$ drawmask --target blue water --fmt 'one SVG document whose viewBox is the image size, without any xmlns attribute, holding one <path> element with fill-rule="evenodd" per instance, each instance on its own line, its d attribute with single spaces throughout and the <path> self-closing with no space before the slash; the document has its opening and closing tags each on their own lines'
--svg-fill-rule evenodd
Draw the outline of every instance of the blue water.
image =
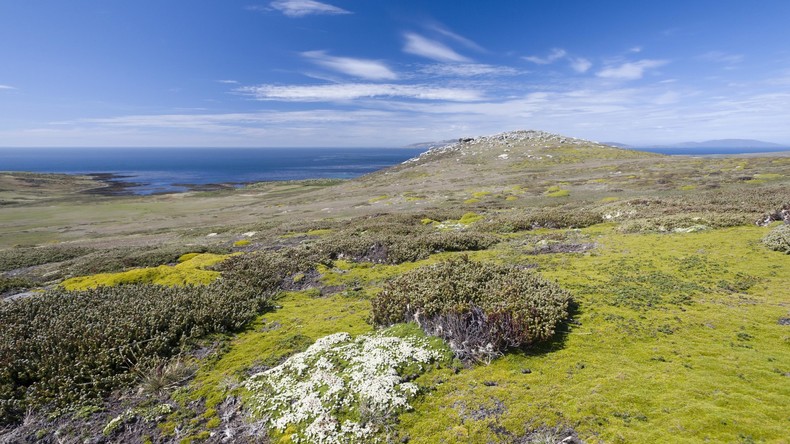
<svg viewBox="0 0 790 444">
<path fill-rule="evenodd" d="M 136 194 L 148 194 L 168 192 L 181 192 L 190 189 L 183 184 L 203 185 L 208 184 L 234 183 L 238 184 L 265 181 L 296 180 L 322 178 L 353 178 L 397 164 L 422 153 L 424 149 L 386 148 L 0 148 L 0 171 L 22 171 L 71 174 L 112 173 L 123 177 L 114 180 L 136 183 L 128 190 Z"/>
</svg>

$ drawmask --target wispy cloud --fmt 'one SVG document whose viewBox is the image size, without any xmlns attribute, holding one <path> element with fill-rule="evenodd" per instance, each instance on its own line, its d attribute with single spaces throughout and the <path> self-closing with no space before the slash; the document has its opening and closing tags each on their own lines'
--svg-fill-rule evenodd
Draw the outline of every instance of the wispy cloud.
<svg viewBox="0 0 790 444">
<path fill-rule="evenodd" d="M 437 64 L 424 66 L 419 68 L 419 72 L 426 75 L 435 76 L 458 77 L 498 76 L 512 76 L 520 74 L 520 71 L 512 67 L 470 63 L 468 64 Z"/>
<path fill-rule="evenodd" d="M 323 51 L 308 51 L 301 54 L 306 58 L 316 64 L 335 71 L 352 76 L 369 80 L 394 80 L 398 78 L 397 74 L 390 69 L 387 65 L 382 62 L 374 60 L 332 56 Z"/>
<path fill-rule="evenodd" d="M 447 101 L 477 101 L 483 98 L 482 92 L 472 89 L 437 87 L 426 85 L 382 84 L 358 83 L 347 83 L 343 84 L 303 85 L 263 85 L 238 88 L 238 92 L 251 96 L 257 100 L 272 101 L 307 102 L 324 102 L 347 101 L 364 98 L 389 97 L 397 97 L 424 100 Z"/>
<path fill-rule="evenodd" d="M 523 59 L 533 63 L 543 65 L 550 64 L 565 57 L 568 53 L 563 49 L 559 48 L 555 48 L 551 50 L 549 55 L 545 57 L 533 56 L 529 56 L 523 57 Z"/>
<path fill-rule="evenodd" d="M 727 53 L 720 51 L 710 51 L 700 55 L 698 58 L 702 60 L 711 62 L 727 64 L 731 65 L 740 63 L 744 60 L 744 56 L 740 54 L 735 54 Z"/>
<path fill-rule="evenodd" d="M 405 43 L 403 50 L 404 52 L 416 55 L 437 61 L 444 62 L 463 62 L 467 63 L 472 60 L 456 52 L 449 47 L 438 41 L 429 39 L 413 32 L 404 33 Z"/>
<path fill-rule="evenodd" d="M 644 75 L 646 70 L 659 67 L 667 64 L 669 62 L 665 60 L 645 59 L 633 62 L 628 62 L 614 66 L 609 66 L 598 72 L 596 76 L 603 78 L 625 80 L 634 80 L 642 78 Z"/>
<path fill-rule="evenodd" d="M 570 65 L 573 70 L 579 73 L 584 73 L 588 71 L 592 66 L 592 62 L 585 58 L 579 57 L 575 58 L 570 58 Z"/>
<path fill-rule="evenodd" d="M 288 17 L 302 17 L 310 15 L 332 15 L 351 14 L 351 12 L 336 6 L 312 0 L 278 0 L 270 3 L 271 7 L 281 12 Z"/>
<path fill-rule="evenodd" d="M 0 84 L 0 90 L 13 90 L 18 89 L 9 85 L 6 85 Z"/>
<path fill-rule="evenodd" d="M 450 30 L 443 25 L 434 22 L 426 26 L 426 28 L 465 46 L 470 49 L 480 52 L 485 52 L 485 49 L 475 42 L 469 39 Z"/>
<path fill-rule="evenodd" d="M 220 79 L 222 80 L 217 80 L 218 83 L 225 84 L 238 84 L 239 82 L 235 80 L 225 79 Z"/>
</svg>

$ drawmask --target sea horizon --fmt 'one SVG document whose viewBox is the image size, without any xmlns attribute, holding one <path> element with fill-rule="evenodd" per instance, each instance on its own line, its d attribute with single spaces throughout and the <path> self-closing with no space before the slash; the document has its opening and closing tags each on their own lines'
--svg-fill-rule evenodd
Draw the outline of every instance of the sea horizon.
<svg viewBox="0 0 790 444">
<path fill-rule="evenodd" d="M 148 147 L 103 149 L 96 147 L 81 148 L 0 148 L 0 171 L 86 175 L 111 174 L 109 181 L 128 183 L 124 191 L 139 195 L 180 192 L 188 191 L 202 185 L 221 184 L 234 184 L 241 185 L 255 182 L 318 179 L 351 179 L 398 164 L 422 153 L 427 149 L 407 148 L 208 148 L 203 147 L 157 148 Z"/>
<path fill-rule="evenodd" d="M 85 175 L 105 175 L 102 180 L 124 184 L 123 193 L 141 195 L 184 192 L 210 185 L 227 184 L 238 186 L 256 182 L 319 179 L 351 179 L 399 164 L 424 152 L 428 148 L 300 147 L 279 148 L 273 147 L 34 147 L 18 148 L 0 147 L 0 171 Z M 670 155 L 730 155 L 788 151 L 790 148 L 759 149 L 737 148 L 700 148 L 664 147 L 660 148 L 626 148 Z"/>
</svg>

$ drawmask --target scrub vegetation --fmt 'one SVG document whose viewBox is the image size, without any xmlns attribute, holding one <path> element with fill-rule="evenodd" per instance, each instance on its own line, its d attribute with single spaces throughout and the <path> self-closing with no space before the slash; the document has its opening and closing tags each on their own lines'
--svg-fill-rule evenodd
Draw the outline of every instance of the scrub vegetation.
<svg viewBox="0 0 790 444">
<path fill-rule="evenodd" d="M 0 389 L 0 442 L 145 442 L 158 443 L 241 442 L 479 442 L 483 443 L 784 442 L 789 425 L 785 406 L 790 404 L 787 289 L 790 285 L 790 157 L 781 155 L 701 158 L 664 156 L 629 151 L 539 132 L 513 132 L 454 144 L 406 163 L 352 181 L 265 183 L 223 192 L 107 197 L 80 194 L 91 184 L 83 178 L 41 176 L 41 187 L 25 188 L 37 175 L 5 175 L 3 180 L 18 187 L 6 193 L 0 223 Z"/>
</svg>

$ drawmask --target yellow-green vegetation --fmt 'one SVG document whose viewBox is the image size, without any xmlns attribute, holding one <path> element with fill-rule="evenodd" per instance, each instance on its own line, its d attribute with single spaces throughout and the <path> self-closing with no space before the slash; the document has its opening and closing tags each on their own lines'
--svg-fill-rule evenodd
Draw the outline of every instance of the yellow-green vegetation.
<svg viewBox="0 0 790 444">
<path fill-rule="evenodd" d="M 689 184 L 690 185 L 684 185 L 678 188 L 681 190 L 686 191 L 688 191 L 693 190 L 697 188 L 697 185 L 693 185 Z"/>
<path fill-rule="evenodd" d="M 551 186 L 546 190 L 545 194 L 549 197 L 566 197 L 570 195 L 570 191 L 563 189 L 558 186 Z"/>
<path fill-rule="evenodd" d="M 368 202 L 372 204 L 373 203 L 380 202 L 386 200 L 390 198 L 390 196 L 386 195 L 381 195 L 376 197 L 375 197 L 368 200 Z"/>
<path fill-rule="evenodd" d="M 331 233 L 334 231 L 331 229 L 313 229 L 308 231 L 305 233 L 309 236 L 323 236 Z"/>
<path fill-rule="evenodd" d="M 265 422 L 246 423 L 252 400 L 243 385 L 254 374 L 274 368 L 328 336 L 347 331 L 354 340 L 373 331 L 372 302 L 392 296 L 392 286 L 401 282 L 408 312 L 417 299 L 465 308 L 452 297 L 470 290 L 496 310 L 519 281 L 499 278 L 491 288 L 472 285 L 448 292 L 459 279 L 423 275 L 419 270 L 449 260 L 488 264 L 466 270 L 474 278 L 495 264 L 572 294 L 567 320 L 554 325 L 555 336 L 526 348 L 503 348 L 488 365 L 454 363 L 398 376 L 419 388 L 407 401 L 415 410 L 381 421 L 376 409 L 362 409 L 343 418 L 384 425 L 390 442 L 541 442 L 563 441 L 571 432 L 585 442 L 784 442 L 789 424 L 784 406 L 790 405 L 787 292 L 790 274 L 786 223 L 790 157 L 773 156 L 697 158 L 664 156 L 601 147 L 595 144 L 539 133 L 521 132 L 462 143 L 458 149 L 428 154 L 415 161 L 350 181 L 266 183 L 221 192 L 152 196 L 95 197 L 77 194 L 88 182 L 61 177 L 36 186 L 41 175 L 0 180 L 0 272 L 0 289 L 7 294 L 57 284 L 63 277 L 105 274 L 84 283 L 88 290 L 41 292 L 0 303 L 0 442 L 8 431 L 21 442 L 98 439 L 111 441 L 174 442 L 281 439 L 305 425 L 291 425 L 267 438 Z M 244 233 L 259 233 L 245 251 L 209 267 L 209 253 L 226 254 Z M 179 285 L 204 273 L 212 273 L 209 285 Z M 171 413 L 150 416 L 147 409 L 167 403 Z M 187 364 L 184 373 L 165 371 L 179 363 Z M 395 324 L 394 329 L 413 330 L 415 325 Z M 427 326 L 424 307 L 417 317 Z M 108 286 L 126 281 L 151 283 Z"/>
<path fill-rule="evenodd" d="M 177 260 L 178 263 L 182 263 L 190 260 L 201 254 L 202 253 L 188 253 L 181 255 Z"/>
<path fill-rule="evenodd" d="M 474 367 L 452 377 L 414 406 L 415 410 L 401 416 L 403 430 L 413 443 L 454 442 L 510 442 L 507 436 L 494 431 L 502 426 L 515 435 L 543 426 L 565 425 L 574 428 L 585 442 L 780 442 L 786 437 L 787 419 L 780 407 L 790 402 L 790 386 L 786 382 L 790 359 L 786 327 L 776 322 L 788 312 L 783 305 L 790 282 L 790 259 L 781 253 L 770 253 L 758 242 L 767 230 L 759 227 L 739 227 L 698 233 L 617 235 L 609 226 L 584 228 L 600 247 L 593 253 L 532 256 L 544 274 L 572 291 L 579 305 L 572 324 L 567 325 L 555 342 L 523 352 L 512 352 L 486 366 Z M 470 416 L 469 409 L 501 406 L 487 415 Z"/>
<path fill-rule="evenodd" d="M 518 198 L 517 196 L 509 195 L 510 196 L 506 196 L 505 199 L 507 201 L 513 201 L 518 200 Z"/>
<path fill-rule="evenodd" d="M 480 202 L 481 200 L 477 198 L 470 198 L 465 200 L 464 199 L 464 204 L 474 204 Z"/>
<path fill-rule="evenodd" d="M 242 240 L 235 241 L 233 244 L 234 247 L 242 247 L 251 244 L 251 240 L 247 239 L 240 239 Z"/>
<path fill-rule="evenodd" d="M 460 218 L 458 222 L 464 225 L 469 225 L 474 223 L 484 218 L 484 216 L 473 212 L 467 212 Z"/>
<path fill-rule="evenodd" d="M 281 307 L 257 318 L 246 331 L 238 335 L 231 341 L 227 350 L 217 361 L 200 369 L 191 385 L 191 396 L 195 399 L 203 399 L 208 407 L 213 407 L 222 402 L 237 384 L 247 378 L 247 370 L 257 368 L 266 368 L 276 365 L 291 354 L 302 351 L 319 338 L 340 331 L 356 335 L 369 332 L 373 329 L 366 321 L 369 315 L 370 303 L 366 300 L 337 296 L 318 298 L 310 291 L 284 293 L 275 303 Z"/>
<path fill-rule="evenodd" d="M 180 263 L 174 266 L 164 265 L 154 267 L 135 269 L 117 273 L 104 273 L 67 279 L 61 283 L 61 287 L 67 290 L 83 290 L 103 286 L 113 286 L 131 284 L 152 284 L 168 286 L 199 285 L 205 285 L 219 278 L 219 272 L 205 269 L 224 260 L 230 255 L 223 255 L 208 253 L 203 253 L 192 256 L 186 255 L 179 258 Z"/>
</svg>

